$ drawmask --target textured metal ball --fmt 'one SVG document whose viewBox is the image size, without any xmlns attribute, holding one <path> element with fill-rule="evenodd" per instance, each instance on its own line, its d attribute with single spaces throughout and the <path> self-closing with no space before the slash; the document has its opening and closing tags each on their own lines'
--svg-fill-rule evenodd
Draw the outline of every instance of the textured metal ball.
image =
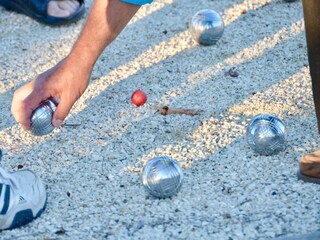
<svg viewBox="0 0 320 240">
<path fill-rule="evenodd" d="M 255 116 L 248 126 L 246 135 L 247 137 L 247 141 L 250 147 L 256 152 L 262 155 L 271 155 L 276 154 L 282 151 L 286 148 L 286 131 L 284 123 L 280 119 L 273 115 L 267 114 L 263 114 Z"/>
<path fill-rule="evenodd" d="M 55 109 L 56 111 L 56 106 L 54 102 L 50 100 L 44 100 L 33 112 L 31 118 L 31 132 L 33 135 L 40 136 L 48 134 L 53 131 L 54 127 L 52 124 L 52 119 Z"/>
<path fill-rule="evenodd" d="M 164 198 L 172 196 L 176 194 L 179 190 L 182 184 L 183 177 L 183 173 L 181 168 L 178 162 L 169 157 L 165 156 L 161 156 L 149 160 L 143 170 L 142 175 L 142 181 L 145 188 L 150 194 L 156 197 L 160 198 Z"/>
<path fill-rule="evenodd" d="M 204 9 L 196 13 L 191 19 L 189 23 L 189 31 L 193 39 L 200 44 L 205 45 L 211 45 L 216 43 L 221 37 L 223 33 L 224 29 L 224 24 L 223 20 L 219 14 L 213 10 L 208 9 Z"/>
</svg>

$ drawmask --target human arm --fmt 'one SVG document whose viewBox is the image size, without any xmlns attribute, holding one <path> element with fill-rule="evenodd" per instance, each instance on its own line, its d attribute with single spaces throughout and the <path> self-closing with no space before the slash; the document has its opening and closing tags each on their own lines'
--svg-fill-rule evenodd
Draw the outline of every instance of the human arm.
<svg viewBox="0 0 320 240">
<path fill-rule="evenodd" d="M 60 102 L 54 114 L 52 123 L 56 127 L 60 126 L 68 114 L 71 108 L 78 98 L 83 94 L 89 83 L 90 76 L 95 63 L 103 51 L 119 34 L 138 10 L 140 6 L 123 2 L 119 0 L 96 0 L 93 5 L 87 20 L 69 55 L 52 68 L 37 76 L 37 78 L 21 87 L 14 93 L 11 109 L 13 115 L 17 122 L 21 123 L 24 129 L 30 129 L 30 118 L 33 110 L 43 101 L 51 97 L 58 98 Z"/>
</svg>

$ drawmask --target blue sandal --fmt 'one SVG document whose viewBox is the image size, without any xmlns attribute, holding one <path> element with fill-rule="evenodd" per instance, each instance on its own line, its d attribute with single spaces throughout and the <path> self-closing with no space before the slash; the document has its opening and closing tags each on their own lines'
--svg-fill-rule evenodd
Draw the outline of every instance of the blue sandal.
<svg viewBox="0 0 320 240">
<path fill-rule="evenodd" d="M 0 0 L 0 6 L 2 6 L 8 10 L 13 11 L 24 14 L 36 20 L 41 23 L 54 26 L 63 25 L 75 22 L 79 20 L 84 15 L 85 11 L 84 0 L 78 0 L 80 4 L 79 8 L 74 13 L 67 17 L 59 17 L 49 16 L 47 13 L 47 7 L 50 0 Z"/>
</svg>

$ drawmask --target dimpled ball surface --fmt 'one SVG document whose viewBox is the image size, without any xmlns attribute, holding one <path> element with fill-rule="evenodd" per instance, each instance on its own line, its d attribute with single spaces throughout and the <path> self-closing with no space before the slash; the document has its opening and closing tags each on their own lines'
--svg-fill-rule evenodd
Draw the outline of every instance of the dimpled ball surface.
<svg viewBox="0 0 320 240">
<path fill-rule="evenodd" d="M 31 132 L 33 135 L 40 136 L 48 134 L 53 131 L 54 127 L 51 122 L 55 109 L 56 111 L 56 106 L 54 102 L 50 100 L 44 100 L 33 112 L 31 118 Z"/>
<path fill-rule="evenodd" d="M 165 156 L 161 156 L 149 160 L 143 170 L 142 175 L 142 181 L 145 188 L 150 194 L 156 197 L 160 198 L 164 198 L 172 196 L 176 194 L 179 190 L 182 184 L 183 176 L 182 170 L 178 162 L 169 157 Z"/>
<path fill-rule="evenodd" d="M 189 31 L 193 39 L 200 44 L 205 45 L 211 45 L 216 43 L 221 37 L 223 33 L 224 29 L 224 24 L 223 20 L 219 14 L 213 10 L 208 9 L 204 9 L 196 13 L 191 19 L 189 23 Z"/>
<path fill-rule="evenodd" d="M 256 152 L 262 155 L 271 155 L 276 154 L 282 151 L 286 148 L 286 131 L 284 123 L 277 117 L 273 115 L 267 114 L 261 114 L 254 117 L 247 127 L 247 141 L 250 147 Z"/>
</svg>

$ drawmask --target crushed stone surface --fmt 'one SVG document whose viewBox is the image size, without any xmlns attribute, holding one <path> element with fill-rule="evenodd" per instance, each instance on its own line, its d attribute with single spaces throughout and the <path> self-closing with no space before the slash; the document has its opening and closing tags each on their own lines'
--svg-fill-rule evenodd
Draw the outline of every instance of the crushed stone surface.
<svg viewBox="0 0 320 240">
<path fill-rule="evenodd" d="M 35 137 L 21 129 L 12 116 L 10 110 L 12 97 L 15 90 L 55 64 L 67 55 L 85 20 L 72 25 L 54 28 L 42 25 L 22 15 L 0 9 L 0 146 L 5 154 L 0 166 L 7 170 L 30 169 L 39 174 L 47 186 L 48 205 L 42 216 L 24 227 L 0 233 L 0 239 L 240 239 L 271 239 L 308 233 L 319 229 L 320 221 L 319 206 L 320 202 L 319 185 L 297 181 L 296 173 L 301 155 L 320 148 L 311 89 L 301 1 L 287 3 L 281 0 L 196 0 L 159 0 L 150 5 L 143 6 L 118 38 L 106 49 L 97 62 L 88 89 L 75 105 L 65 122 L 76 126 L 59 128 L 46 137 Z M 180 193 L 168 199 L 155 199 L 143 189 L 140 173 L 148 159 L 166 154 L 177 160 L 183 168 L 184 180 Z M 261 156 L 253 152 L 247 144 L 245 134 L 247 125 L 254 116 L 262 113 L 275 114 L 286 123 L 288 144 L 285 151 L 273 156 Z M 201 46 L 192 40 L 188 30 L 188 22 L 194 13 L 207 7 L 221 14 L 226 26 L 222 38 L 213 46 Z M 159 115 L 155 110 L 164 106 L 201 110 L 201 115 Z M 133 106 L 130 100 L 131 94 L 137 89 L 141 89 L 148 94 L 148 103 L 138 108 Z M 237 71 L 238 77 L 228 75 L 230 69 Z M 87 12 L 92 4 L 90 0 L 86 2 Z"/>
</svg>

